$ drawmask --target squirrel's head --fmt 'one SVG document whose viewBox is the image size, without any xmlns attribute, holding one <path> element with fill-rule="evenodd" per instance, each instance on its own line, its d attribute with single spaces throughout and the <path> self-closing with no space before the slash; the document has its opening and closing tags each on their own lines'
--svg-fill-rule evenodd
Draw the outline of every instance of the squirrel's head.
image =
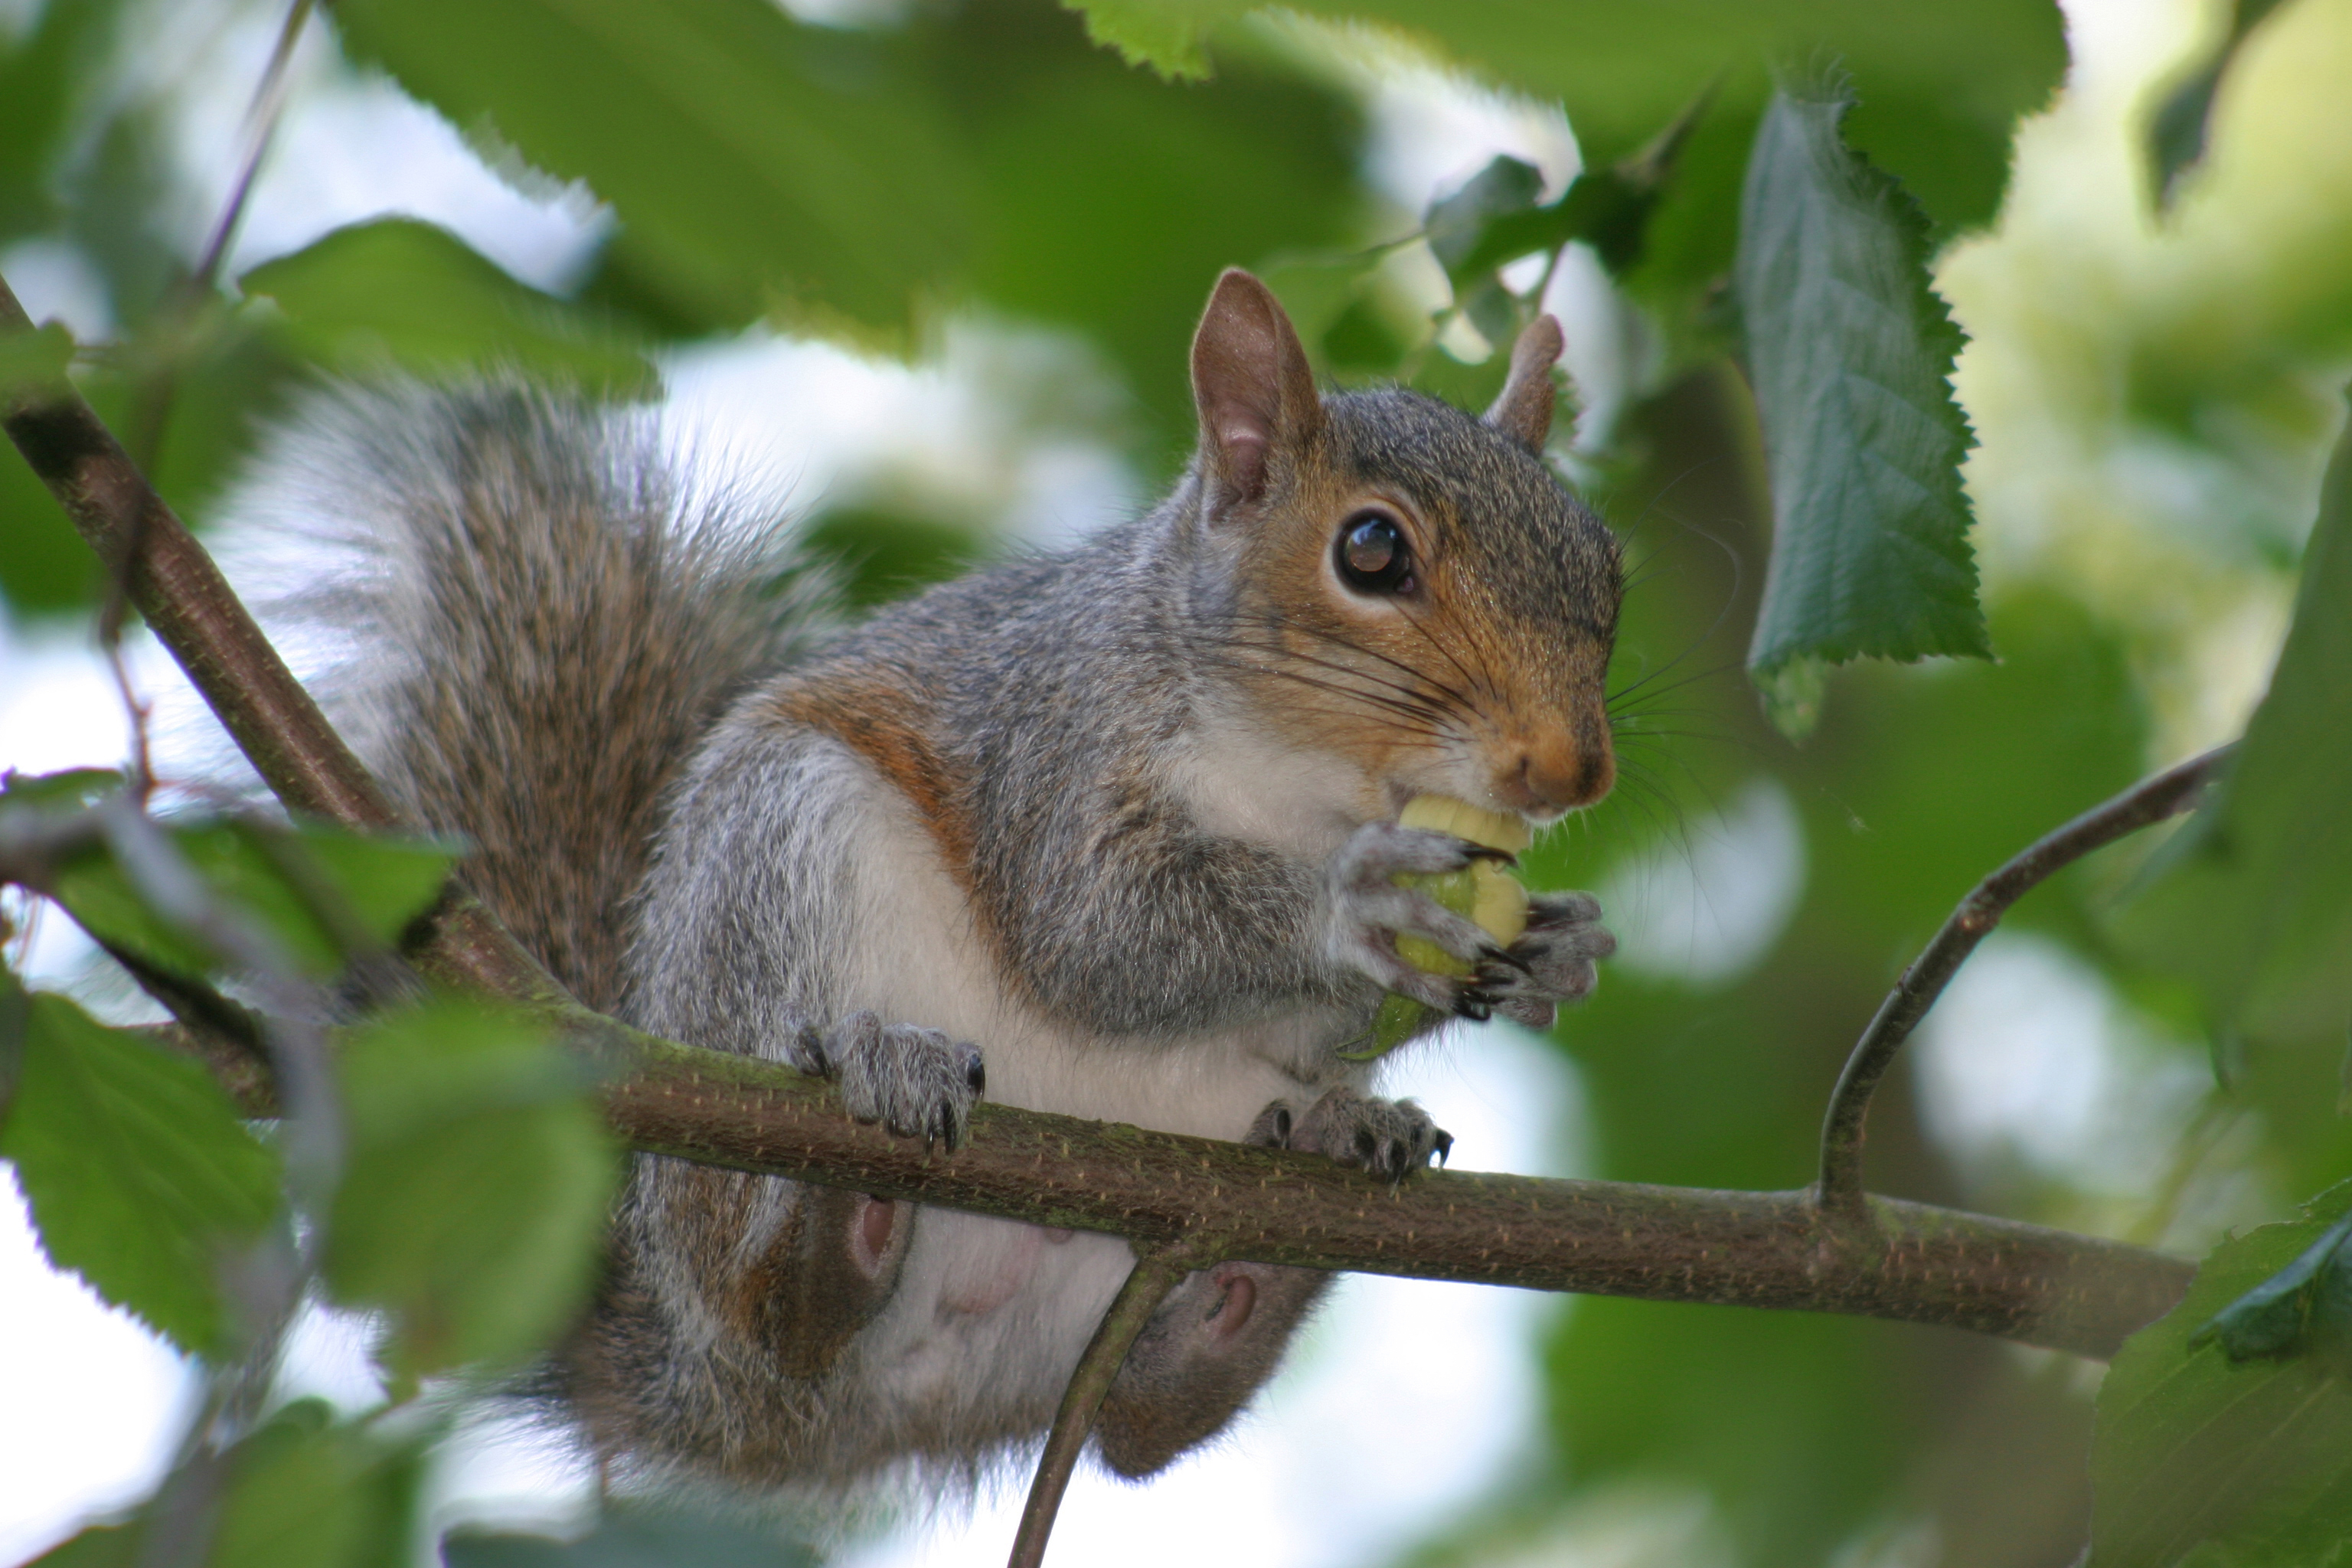
<svg viewBox="0 0 2352 1568">
<path fill-rule="evenodd" d="M 1620 546 L 1603 524 L 1563 487 L 1541 458 L 1554 412 L 1550 373 L 1562 343 L 1557 321 L 1539 316 L 1517 339 L 1505 389 L 1482 419 L 1416 393 L 1394 390 L 1321 395 L 1292 324 L 1263 282 L 1236 268 L 1220 279 L 1192 345 L 1192 377 L 1201 426 L 1196 516 L 1219 570 L 1204 598 L 1223 595 L 1234 658 L 1276 718 L 1362 764 L 1400 805 L 1415 794 L 1442 794 L 1542 821 L 1601 798 L 1615 777 L 1603 687 L 1622 590 Z"/>
</svg>

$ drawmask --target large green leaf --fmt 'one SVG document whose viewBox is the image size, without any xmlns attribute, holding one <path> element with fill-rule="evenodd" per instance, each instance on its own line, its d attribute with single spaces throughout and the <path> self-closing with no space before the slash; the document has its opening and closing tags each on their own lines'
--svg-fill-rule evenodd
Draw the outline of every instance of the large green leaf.
<svg viewBox="0 0 2352 1568">
<path fill-rule="evenodd" d="M 244 293 L 271 299 L 286 317 L 290 340 L 303 353 L 341 369 L 367 369 L 389 362 L 427 374 L 462 367 L 510 366 L 541 376 L 580 381 L 623 394 L 650 393 L 658 383 L 651 366 L 625 336 L 586 311 L 516 281 L 446 229 L 414 220 L 389 217 L 333 231 L 304 249 L 250 270 L 239 281 Z"/>
<path fill-rule="evenodd" d="M 1971 439 L 1947 379 L 1961 337 L 1926 281 L 1926 226 L 1895 182 L 1843 145 L 1838 125 L 1852 100 L 1839 87 L 1778 94 L 1759 124 L 1742 200 L 1737 278 L 1749 371 L 1768 451 L 1774 513 L 1773 548 L 1749 656 L 1750 668 L 1768 689 L 1794 664 L 1874 656 L 1908 660 L 1935 654 L 1990 657 L 1958 466 Z"/>
<path fill-rule="evenodd" d="M 2347 691 L 2352 689 L 2352 430 L 2347 430 L 2322 486 L 2320 511 L 2306 548 L 2296 612 L 2267 690 L 2221 788 L 2168 848 L 2163 868 L 2123 917 L 2123 932 L 2153 958 L 2200 984 L 2219 1026 L 2273 1037 L 2340 1036 L 2352 1011 L 2352 819 L 2347 781 L 2352 778 L 2352 725 L 2346 722 Z"/>
<path fill-rule="evenodd" d="M 1766 62 L 1801 62 L 1824 51 L 1842 57 L 1855 73 L 1868 107 L 1857 117 L 1856 142 L 1920 193 L 1940 227 L 1971 226 L 1990 217 L 2004 183 L 2012 121 L 2045 103 L 2066 63 L 2061 16 L 2051 0 L 1992 0 L 1944 7 L 1887 6 L 1863 0 L 1689 0 L 1670 9 L 1586 0 L 1309 0 L 1293 8 L 1320 16 L 1387 21 L 1430 38 L 1496 81 L 1562 102 L 1587 146 L 1626 149 L 1667 121 L 1710 81 L 1722 81 L 1727 110 L 1750 111 L 1764 100 Z M 1165 71 L 1197 74 L 1208 68 L 1204 40 L 1251 7 L 1241 0 L 1076 0 L 1097 38 Z"/>
<path fill-rule="evenodd" d="M 838 313 L 871 327 L 903 328 L 918 295 L 948 280 L 969 239 L 964 150 L 943 129 L 933 100 L 910 89 L 885 52 L 859 35 L 799 26 L 761 0 L 346 0 L 332 12 L 352 56 L 381 67 L 462 129 L 504 143 L 530 165 L 563 180 L 583 180 L 622 219 L 606 260 L 615 285 L 656 316 L 689 331 L 736 327 L 764 314 Z"/>
<path fill-rule="evenodd" d="M 386 1358 L 402 1380 L 467 1363 L 513 1363 L 544 1348 L 580 1308 L 590 1282 L 617 1163 L 605 1128 L 587 1097 L 583 1068 L 535 1026 L 480 1004 L 449 999 L 375 1022 L 353 1036 L 341 1060 L 351 1154 L 329 1218 L 322 1271 L 337 1300 L 387 1311 L 394 1330 Z"/>
<path fill-rule="evenodd" d="M 230 1102 L 203 1068 L 124 1032 L 101 1026 L 63 997 L 40 994 L 30 1000 L 17 1085 L 0 1129 L 0 1153 L 15 1163 L 47 1255 L 55 1266 L 79 1273 L 110 1301 L 125 1308 L 189 1351 L 212 1351 L 227 1328 L 215 1276 L 227 1252 L 257 1237 L 278 1206 L 279 1158 L 247 1132 Z"/>
<path fill-rule="evenodd" d="M 2265 1226 L 2222 1245 L 2207 1258 L 2187 1297 L 2170 1314 L 2132 1338 L 2113 1362 L 2100 1394 L 2092 1463 L 2095 1505 L 2091 1568 L 2170 1568 L 2177 1563 L 2298 1565 L 2306 1568 L 2342 1561 L 2352 1543 L 2352 1384 L 2323 1361 L 2298 1356 L 2234 1360 L 2205 1327 L 2231 1304 L 2295 1262 L 2352 1201 L 2352 1190 L 2339 1188 L 2312 1204 L 2307 1220 Z"/>
</svg>

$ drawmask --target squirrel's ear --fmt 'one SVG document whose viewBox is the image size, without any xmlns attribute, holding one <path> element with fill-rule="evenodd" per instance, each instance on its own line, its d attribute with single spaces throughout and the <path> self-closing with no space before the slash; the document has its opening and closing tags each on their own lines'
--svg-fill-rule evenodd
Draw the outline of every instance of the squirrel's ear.
<svg viewBox="0 0 2352 1568">
<path fill-rule="evenodd" d="M 1320 397 L 1297 331 L 1270 289 L 1249 272 L 1231 268 L 1220 276 L 1192 347 L 1192 374 L 1206 470 L 1221 499 L 1255 500 L 1264 491 L 1270 453 L 1277 444 L 1297 444 L 1319 428 L 1323 417 Z"/>
<path fill-rule="evenodd" d="M 1563 333 L 1555 317 L 1542 313 L 1523 329 L 1513 346 L 1506 385 L 1485 416 L 1485 422 L 1512 437 L 1538 457 L 1542 454 L 1549 437 L 1555 410 L 1555 390 L 1550 373 L 1563 348 Z"/>
</svg>

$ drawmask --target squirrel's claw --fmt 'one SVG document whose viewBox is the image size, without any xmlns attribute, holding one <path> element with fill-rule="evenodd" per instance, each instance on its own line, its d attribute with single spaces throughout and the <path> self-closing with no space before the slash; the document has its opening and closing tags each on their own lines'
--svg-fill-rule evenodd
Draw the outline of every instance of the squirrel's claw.
<svg viewBox="0 0 2352 1568">
<path fill-rule="evenodd" d="M 1454 1138 L 1437 1126 L 1423 1109 L 1411 1100 L 1392 1101 L 1363 1096 L 1344 1086 L 1330 1088 L 1306 1113 L 1291 1119 L 1288 1106 L 1277 1100 L 1262 1113 L 1250 1141 L 1258 1142 L 1277 1110 L 1289 1124 L 1284 1145 L 1296 1150 L 1325 1153 L 1339 1163 L 1371 1172 L 1396 1185 L 1427 1164 L 1433 1154 L 1450 1153 Z"/>
<path fill-rule="evenodd" d="M 943 1143 L 951 1153 L 965 1142 L 971 1110 L 985 1089 L 984 1058 L 975 1046 L 953 1040 L 942 1031 L 915 1025 L 883 1023 L 875 1013 L 864 1009 L 843 1016 L 828 1029 L 801 1028 L 788 1043 L 788 1056 L 795 1067 L 835 1080 L 845 1110 L 858 1121 L 881 1123 L 898 1137 L 920 1137 L 929 1148 Z"/>
</svg>

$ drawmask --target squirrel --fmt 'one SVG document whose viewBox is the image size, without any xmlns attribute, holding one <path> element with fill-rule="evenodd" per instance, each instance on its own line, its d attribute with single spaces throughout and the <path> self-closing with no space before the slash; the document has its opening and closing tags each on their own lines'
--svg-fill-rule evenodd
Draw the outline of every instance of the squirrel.
<svg viewBox="0 0 2352 1568">
<path fill-rule="evenodd" d="M 1434 793 L 1542 823 L 1601 798 L 1614 777 L 1604 686 L 1622 585 L 1618 543 L 1544 463 L 1560 331 L 1541 316 L 1516 342 L 1505 390 L 1482 419 L 1410 391 L 1319 392 L 1293 324 L 1261 280 L 1233 269 L 1216 283 L 1191 350 L 1199 450 L 1162 503 L 1070 549 L 983 569 L 843 627 L 779 552 L 780 530 L 680 474 L 642 422 L 513 379 L 334 387 L 277 437 L 258 494 L 281 522 L 338 543 L 345 563 L 280 601 L 343 655 L 321 695 L 414 818 L 471 842 L 464 879 L 581 1000 L 666 1038 L 769 1058 L 835 1080 L 849 1114 L 954 1148 L 978 1100 L 1318 1152 L 1402 1182 L 1452 1142 L 1419 1105 L 1371 1097 L 1369 1065 L 1344 1058 L 1387 992 L 1473 1020 L 1499 1010 L 1538 1027 L 1589 990 L 1613 943 L 1588 894 L 1539 894 L 1509 949 L 1395 877 L 1453 871 L 1496 850 L 1397 822 L 1408 799 Z M 614 1479 L 804 1491 L 977 1473 L 1045 1431 L 1075 1362 L 1132 1263 L 1129 1244 L 641 1154 L 615 1213 L 602 1289 L 544 1375 L 550 1395 Z M 1141 1333 L 1100 1412 L 1096 1452 L 1119 1476 L 1145 1477 L 1222 1430 L 1264 1381 L 1328 1279 L 1318 1271 L 1228 1262 L 1183 1280 Z M 1398 933 L 1418 934 L 1475 967 L 1465 977 L 1426 973 L 1398 957 Z"/>
</svg>

